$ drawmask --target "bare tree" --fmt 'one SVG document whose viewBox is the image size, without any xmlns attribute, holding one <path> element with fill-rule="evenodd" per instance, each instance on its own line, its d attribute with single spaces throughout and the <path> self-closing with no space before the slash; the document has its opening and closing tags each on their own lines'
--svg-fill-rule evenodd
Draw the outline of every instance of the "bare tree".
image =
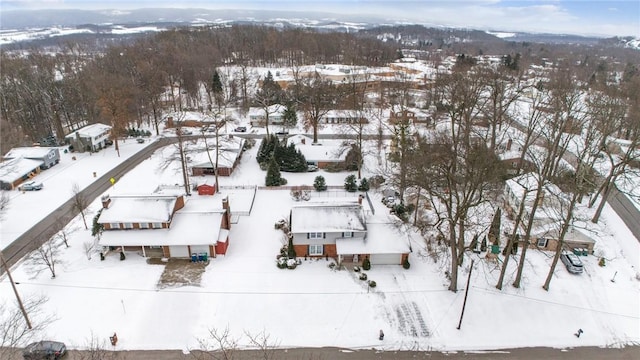
<svg viewBox="0 0 640 360">
<path fill-rule="evenodd" d="M 313 129 L 313 143 L 318 143 L 318 130 L 320 126 L 320 119 L 335 105 L 336 89 L 331 82 L 322 78 L 319 73 L 315 72 L 302 79 L 302 88 L 299 92 L 301 99 L 302 106 L 301 107 L 304 113 L 304 118 L 305 124 Z"/>
<path fill-rule="evenodd" d="M 72 186 L 72 193 L 73 209 L 79 212 L 82 218 L 84 226 L 85 226 L 85 230 L 88 230 L 88 225 L 86 219 L 86 210 L 90 203 L 90 202 L 83 193 L 78 184 L 74 183 Z M 66 239 L 65 242 L 66 245 Z"/>
<path fill-rule="evenodd" d="M 49 270 L 52 278 L 56 278 L 56 266 L 63 263 L 60 252 L 62 244 L 57 237 L 53 237 L 46 241 L 30 255 L 31 264 L 29 269 L 32 274 L 36 276 L 45 270 Z"/>
<path fill-rule="evenodd" d="M 218 329 L 209 329 L 209 337 L 205 339 L 199 339 L 198 342 L 200 346 L 200 350 L 191 353 L 197 360 L 205 360 L 209 359 L 216 360 L 233 360 L 238 348 L 238 340 L 232 337 L 232 336 L 228 327 L 221 331 L 216 330 Z"/>
<path fill-rule="evenodd" d="M 9 208 L 11 200 L 9 191 L 0 190 L 0 220 L 3 220 L 5 215 Z"/>
<path fill-rule="evenodd" d="M 257 349 L 259 359 L 264 360 L 272 360 L 277 359 L 276 354 L 276 348 L 278 347 L 278 343 L 271 342 L 270 336 L 263 329 L 263 331 L 255 335 L 245 331 L 245 334 L 249 340 L 251 346 Z"/>
<path fill-rule="evenodd" d="M 176 162 L 178 162 L 180 166 L 180 171 L 183 178 L 183 186 L 187 195 L 191 194 L 188 164 L 188 154 L 193 151 L 192 144 L 187 137 L 183 128 L 185 114 L 181 111 L 174 120 L 175 128 L 175 132 L 178 142 L 171 147 L 175 150 L 165 158 L 162 161 L 159 165 L 160 169 L 165 170 L 171 166 Z"/>
<path fill-rule="evenodd" d="M 57 218 L 55 222 L 57 227 L 61 229 L 59 232 L 54 235 L 54 237 L 60 244 L 64 244 L 67 249 L 70 246 L 69 243 L 70 236 L 78 230 L 78 228 L 73 226 L 67 226 L 68 224 L 61 218 Z"/>
<path fill-rule="evenodd" d="M 259 106 L 264 111 L 265 117 L 265 127 L 267 136 L 269 136 L 269 118 L 272 113 L 272 106 L 278 104 L 282 97 L 282 91 L 278 83 L 275 82 L 272 75 L 270 71 L 269 71 L 263 81 L 261 89 L 257 92 L 255 96 L 256 102 Z"/>
<path fill-rule="evenodd" d="M 31 341 L 49 325 L 56 319 L 54 317 L 45 313 L 43 309 L 49 298 L 42 296 L 25 298 L 22 303 L 31 320 L 31 330 L 27 325 L 23 317 L 23 313 L 17 304 L 6 302 L 0 303 L 0 358 L 7 359 L 14 358 L 10 356 L 16 348 L 24 346 Z"/>
<path fill-rule="evenodd" d="M 75 358 L 79 360 L 115 360 L 119 358 L 119 353 L 115 351 L 108 350 L 108 346 L 106 339 L 100 339 L 97 335 L 92 332 L 90 338 L 87 340 L 83 350 L 78 352 Z"/>
</svg>

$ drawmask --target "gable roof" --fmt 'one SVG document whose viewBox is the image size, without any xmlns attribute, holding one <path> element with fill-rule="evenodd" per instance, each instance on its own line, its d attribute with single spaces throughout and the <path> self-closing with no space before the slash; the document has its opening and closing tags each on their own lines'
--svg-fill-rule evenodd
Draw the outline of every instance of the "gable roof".
<svg viewBox="0 0 640 360">
<path fill-rule="evenodd" d="M 232 137 L 219 137 L 220 149 L 218 153 L 218 167 L 232 167 L 239 157 L 244 145 L 244 139 L 234 136 Z M 207 143 L 209 148 L 208 152 L 211 154 L 211 160 L 209 157 L 203 143 L 199 141 L 197 146 L 200 146 L 200 151 L 194 150 L 194 152 L 189 154 L 190 162 L 190 167 L 213 167 L 213 162 L 215 162 L 216 143 L 214 139 L 209 139 Z"/>
<path fill-rule="evenodd" d="M 295 144 L 296 148 L 303 154 L 308 162 L 338 162 L 345 161 L 348 151 L 338 142 L 332 143 L 328 141 L 325 141 L 314 144 L 312 138 L 302 135 L 297 134 L 288 138 L 288 141 Z M 304 145 L 302 142 L 304 138 Z"/>
<path fill-rule="evenodd" d="M 365 223 L 364 213 L 361 205 L 355 205 L 351 204 L 345 205 L 329 205 L 324 204 L 320 205 L 314 205 L 293 207 L 291 211 L 291 232 L 296 233 L 321 232 L 363 232 L 367 230 Z"/>
<path fill-rule="evenodd" d="M 8 160 L 0 163 L 0 181 L 12 183 L 33 171 L 38 168 L 43 164 L 43 161 L 23 158 L 19 157 L 14 159 Z"/>
<path fill-rule="evenodd" d="M 411 250 L 406 234 L 403 234 L 393 223 L 367 222 L 368 231 L 364 238 L 342 238 L 336 239 L 336 249 L 338 254 L 400 254 L 409 253 Z"/>
<path fill-rule="evenodd" d="M 108 208 L 102 210 L 98 223 L 104 224 L 107 223 L 136 223 L 145 222 L 149 223 L 158 222 L 166 222 L 170 220 L 175 204 L 177 200 L 177 196 L 167 196 L 148 195 L 144 196 L 110 196 L 111 202 Z"/>
<path fill-rule="evenodd" d="M 9 159 L 21 157 L 28 158 L 41 158 L 46 156 L 52 151 L 58 150 L 56 148 L 50 147 L 17 147 L 11 149 L 4 157 L 5 159 Z"/>
<path fill-rule="evenodd" d="M 65 138 L 74 138 L 77 132 L 81 137 L 93 137 L 98 136 L 102 134 L 106 131 L 109 131 L 112 127 L 109 125 L 99 123 L 88 125 L 65 136 Z"/>
</svg>

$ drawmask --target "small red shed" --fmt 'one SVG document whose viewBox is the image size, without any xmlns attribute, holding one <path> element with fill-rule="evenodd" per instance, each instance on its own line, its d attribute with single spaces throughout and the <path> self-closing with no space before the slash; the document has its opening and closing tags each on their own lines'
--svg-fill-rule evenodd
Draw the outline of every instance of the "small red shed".
<svg viewBox="0 0 640 360">
<path fill-rule="evenodd" d="M 202 184 L 197 187 L 198 195 L 214 195 L 216 191 L 216 186 L 213 184 Z"/>
</svg>

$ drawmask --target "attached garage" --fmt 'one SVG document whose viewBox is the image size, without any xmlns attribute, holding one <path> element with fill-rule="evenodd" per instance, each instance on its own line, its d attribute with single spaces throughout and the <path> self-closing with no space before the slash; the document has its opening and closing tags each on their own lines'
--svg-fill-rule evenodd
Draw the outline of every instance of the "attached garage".
<svg viewBox="0 0 640 360">
<path fill-rule="evenodd" d="M 370 263 L 373 265 L 397 265 L 402 264 L 402 254 L 370 254 Z"/>
<path fill-rule="evenodd" d="M 188 246 L 169 246 L 170 256 L 170 257 L 175 258 L 189 258 L 190 256 Z"/>
</svg>

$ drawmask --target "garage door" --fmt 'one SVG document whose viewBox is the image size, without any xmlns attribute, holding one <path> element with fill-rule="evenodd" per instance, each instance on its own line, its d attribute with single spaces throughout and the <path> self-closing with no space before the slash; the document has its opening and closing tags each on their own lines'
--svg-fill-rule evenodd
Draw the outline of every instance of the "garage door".
<svg viewBox="0 0 640 360">
<path fill-rule="evenodd" d="M 371 254 L 370 259 L 371 264 L 374 265 L 397 265 L 401 264 L 402 254 Z"/>
<path fill-rule="evenodd" d="M 169 246 L 170 256 L 174 258 L 189 258 L 190 256 L 187 246 Z"/>
<path fill-rule="evenodd" d="M 199 245 L 197 246 L 193 245 L 189 248 L 191 248 L 191 252 L 194 253 L 200 254 L 201 253 L 205 253 L 209 256 L 211 255 L 209 252 L 209 246 L 207 245 Z"/>
</svg>

